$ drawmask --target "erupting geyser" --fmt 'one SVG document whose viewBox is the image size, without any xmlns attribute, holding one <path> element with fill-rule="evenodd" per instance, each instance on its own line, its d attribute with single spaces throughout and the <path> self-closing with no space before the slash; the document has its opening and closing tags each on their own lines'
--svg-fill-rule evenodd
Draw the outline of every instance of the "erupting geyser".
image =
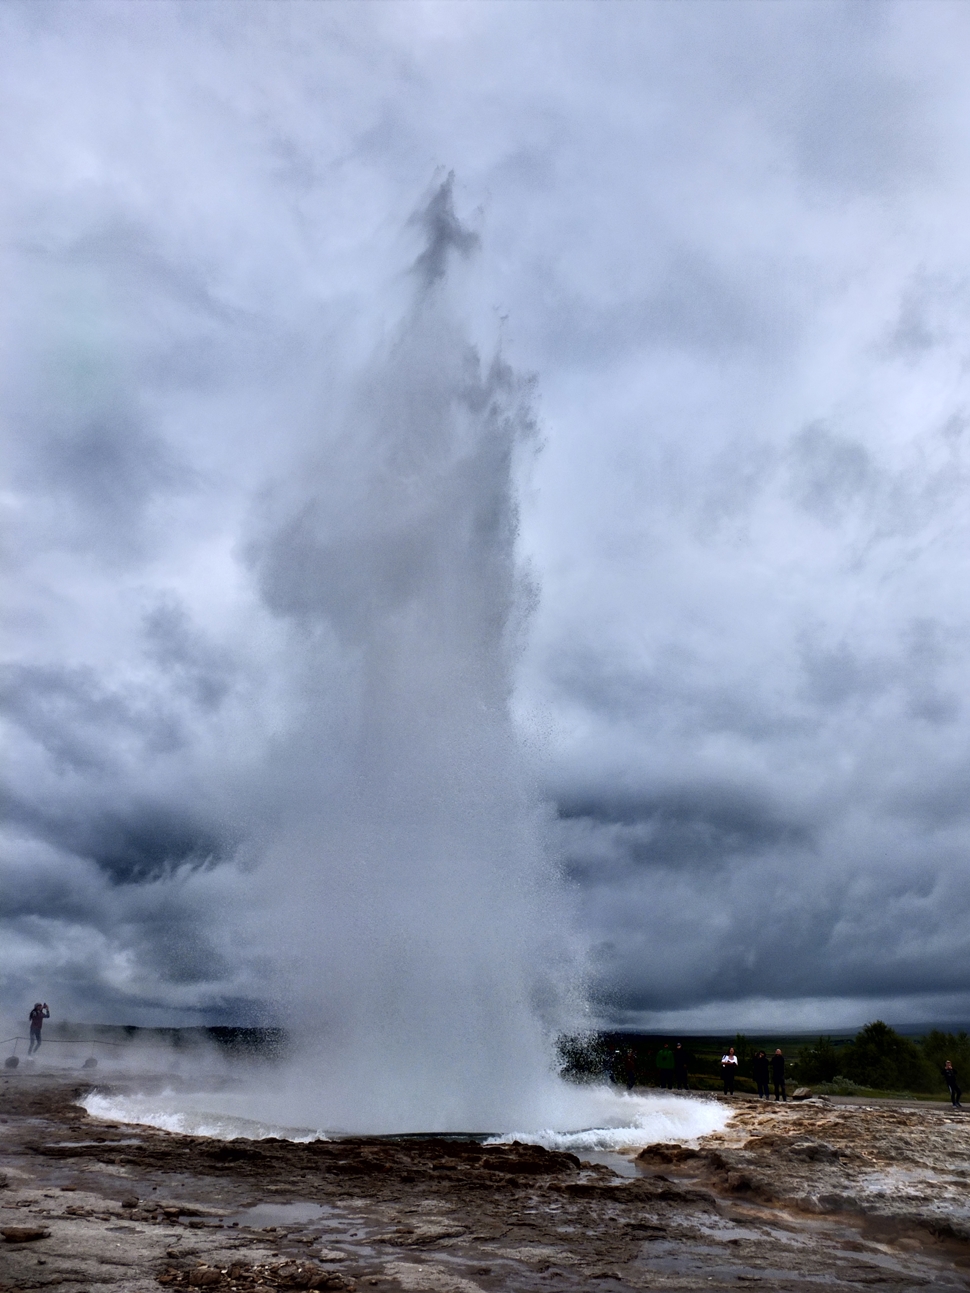
<svg viewBox="0 0 970 1293">
<path fill-rule="evenodd" d="M 286 804 L 285 825 L 260 869 L 284 975 L 279 991 L 300 1052 L 300 1078 L 286 1096 L 311 1123 L 381 1130 L 503 1127 L 550 1077 L 551 1039 L 561 993 L 549 957 L 562 956 L 555 881 L 540 843 L 536 804 L 517 751 L 509 710 L 513 653 L 531 591 L 516 566 L 515 456 L 535 435 L 528 385 L 498 358 L 484 366 L 460 325 L 447 274 L 449 259 L 469 253 L 476 241 L 453 214 L 450 178 L 437 190 L 422 215 L 428 245 L 413 267 L 413 297 L 403 322 L 365 371 L 303 482 L 285 491 L 252 554 L 265 601 L 305 636 L 307 719 L 301 734 L 301 775 Z"/>
<path fill-rule="evenodd" d="M 302 721 L 281 747 L 271 835 L 263 841 L 248 900 L 250 941 L 265 952 L 266 987 L 289 1029 L 294 1046 L 287 1065 L 233 1093 L 87 1101 L 92 1112 L 209 1134 L 264 1134 L 285 1129 L 379 1133 L 445 1131 L 512 1132 L 553 1143 L 608 1148 L 700 1134 L 723 1123 L 721 1108 L 672 1098 L 653 1102 L 565 1084 L 556 1074 L 555 1036 L 582 1023 L 582 998 L 555 866 L 543 846 L 540 805 L 517 744 L 510 711 L 514 658 L 533 593 L 516 560 L 515 462 L 535 446 L 530 386 L 497 357 L 485 365 L 465 335 L 448 263 L 471 252 L 476 240 L 454 216 L 450 178 L 436 191 L 420 218 L 428 241 L 412 270 L 411 297 L 401 323 L 340 400 L 321 412 L 319 440 L 300 472 L 268 494 L 248 553 L 263 599 L 299 645 Z"/>
</svg>

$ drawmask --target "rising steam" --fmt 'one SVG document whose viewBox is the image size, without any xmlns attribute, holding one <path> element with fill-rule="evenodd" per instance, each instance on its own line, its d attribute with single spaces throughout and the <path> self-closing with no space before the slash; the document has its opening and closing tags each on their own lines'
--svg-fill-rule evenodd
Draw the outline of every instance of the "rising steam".
<svg viewBox="0 0 970 1293">
<path fill-rule="evenodd" d="M 306 666 L 298 777 L 286 790 L 283 823 L 261 866 L 259 908 L 276 949 L 276 988 L 299 1053 L 283 1109 L 262 1108 L 271 1121 L 382 1130 L 500 1128 L 528 1115 L 537 1092 L 551 1081 L 551 1034 L 574 987 L 565 964 L 555 877 L 540 841 L 538 808 L 513 732 L 509 707 L 514 653 L 532 591 L 516 565 L 514 463 L 536 443 L 529 385 L 498 356 L 485 365 L 464 334 L 447 274 L 452 259 L 470 254 L 478 241 L 455 217 L 450 176 L 418 216 L 427 244 L 412 268 L 412 299 L 400 326 L 367 367 L 303 473 L 267 502 L 264 529 L 250 553 L 265 603 L 301 636 Z"/>
</svg>

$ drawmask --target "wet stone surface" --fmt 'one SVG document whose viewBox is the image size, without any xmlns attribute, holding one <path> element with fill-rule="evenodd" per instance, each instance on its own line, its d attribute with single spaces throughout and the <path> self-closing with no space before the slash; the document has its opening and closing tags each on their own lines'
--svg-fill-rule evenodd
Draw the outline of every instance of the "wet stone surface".
<svg viewBox="0 0 970 1293">
<path fill-rule="evenodd" d="M 962 1289 L 970 1287 L 970 1119 L 938 1110 L 739 1103 L 730 1127 L 693 1148 L 653 1146 L 638 1158 L 634 1176 L 531 1146 L 485 1146 L 472 1140 L 353 1138 L 303 1144 L 277 1140 L 223 1142 L 95 1121 L 73 1103 L 88 1087 L 59 1075 L 36 1073 L 0 1077 L 0 1149 L 5 1187 L 0 1188 L 0 1243 L 0 1287 L 7 1292 L 56 1286 L 68 1293 L 205 1288 L 263 1293 L 279 1289 L 404 1290 L 408 1293 L 489 1293 L 500 1290 L 860 1289 Z"/>
</svg>

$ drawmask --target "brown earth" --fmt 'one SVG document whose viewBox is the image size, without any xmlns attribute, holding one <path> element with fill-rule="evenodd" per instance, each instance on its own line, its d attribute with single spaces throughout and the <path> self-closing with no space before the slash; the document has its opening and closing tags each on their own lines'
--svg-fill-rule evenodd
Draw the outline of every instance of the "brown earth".
<svg viewBox="0 0 970 1293">
<path fill-rule="evenodd" d="M 765 1104 L 741 1099 L 728 1129 L 690 1149 L 669 1144 L 643 1151 L 634 1176 L 527 1145 L 485 1146 L 472 1140 L 440 1138 L 350 1138 L 305 1144 L 274 1140 L 224 1142 L 96 1121 L 72 1102 L 88 1088 L 74 1077 L 10 1072 L 0 1079 L 0 1136 L 5 1184 L 0 1193 L 0 1288 L 8 1292 L 59 1286 L 66 1293 L 151 1293 L 183 1287 L 254 1293 L 303 1288 L 414 1293 L 483 1293 L 538 1290 L 851 1289 L 964 1289 L 970 1287 L 970 1119 L 946 1110 Z"/>
</svg>

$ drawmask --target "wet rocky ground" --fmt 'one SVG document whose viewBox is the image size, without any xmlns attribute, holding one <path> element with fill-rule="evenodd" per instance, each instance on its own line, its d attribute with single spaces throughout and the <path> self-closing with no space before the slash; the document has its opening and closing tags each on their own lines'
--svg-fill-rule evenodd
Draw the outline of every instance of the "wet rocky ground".
<svg viewBox="0 0 970 1293">
<path fill-rule="evenodd" d="M 226 1142 L 95 1121 L 73 1102 L 87 1088 L 74 1076 L 10 1072 L 0 1079 L 0 1147 L 4 1185 L 0 1192 L 0 1288 L 8 1292 L 57 1286 L 67 1293 L 202 1288 L 233 1290 L 320 1289 L 416 1293 L 482 1293 L 541 1290 L 848 1289 L 963 1289 L 970 1286 L 970 1116 L 933 1108 L 761 1104 L 740 1099 L 728 1130 L 693 1147 L 654 1145 L 620 1176 L 611 1166 L 525 1145 L 490 1146 L 449 1138 L 352 1138 L 303 1144 L 275 1140 Z"/>
</svg>

